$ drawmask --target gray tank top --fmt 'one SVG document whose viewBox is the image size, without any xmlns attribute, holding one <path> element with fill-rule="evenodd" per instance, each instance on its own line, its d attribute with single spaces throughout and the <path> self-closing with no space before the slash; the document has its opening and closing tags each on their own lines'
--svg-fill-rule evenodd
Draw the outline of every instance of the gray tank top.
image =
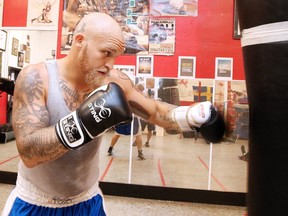
<svg viewBox="0 0 288 216">
<path fill-rule="evenodd" d="M 49 77 L 49 85 L 47 103 L 47 108 L 49 113 L 50 121 L 50 126 L 55 124 L 63 117 L 67 115 L 71 112 L 66 105 L 64 99 L 60 90 L 57 63 L 54 59 L 53 61 L 48 61 L 44 63 L 46 63 L 46 67 L 48 71 Z"/>
<path fill-rule="evenodd" d="M 101 137 L 97 137 L 90 142 L 84 145 L 78 149 L 69 151 L 57 159 L 46 163 L 44 163 L 32 168 L 27 168 L 21 160 L 18 167 L 18 173 L 23 178 L 31 183 L 40 190 L 45 193 L 55 196 L 65 197 L 74 196 L 87 190 L 98 181 L 99 175 L 99 148 L 101 140 Z M 49 113 L 51 126 L 55 125 L 61 118 L 67 115 L 70 111 L 66 105 L 62 96 L 59 85 L 59 78 L 58 74 L 57 61 L 54 60 L 45 62 L 49 77 L 49 85 L 47 103 L 47 108 Z"/>
</svg>

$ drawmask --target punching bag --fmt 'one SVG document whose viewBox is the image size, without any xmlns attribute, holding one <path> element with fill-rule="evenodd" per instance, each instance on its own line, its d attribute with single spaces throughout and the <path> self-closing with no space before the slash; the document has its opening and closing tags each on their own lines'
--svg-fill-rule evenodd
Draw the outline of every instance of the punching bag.
<svg viewBox="0 0 288 216">
<path fill-rule="evenodd" d="M 288 167 L 288 0 L 237 0 L 237 10 L 239 18 L 240 29 L 242 33 L 241 42 L 249 103 L 250 113 L 249 136 L 249 171 L 247 204 L 249 216 L 282 216 L 288 214 L 288 183 L 287 179 Z"/>
</svg>

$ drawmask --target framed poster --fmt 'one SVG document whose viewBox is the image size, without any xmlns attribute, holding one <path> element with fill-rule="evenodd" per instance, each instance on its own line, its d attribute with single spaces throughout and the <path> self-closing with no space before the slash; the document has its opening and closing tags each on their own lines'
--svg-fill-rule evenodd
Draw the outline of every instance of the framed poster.
<svg viewBox="0 0 288 216">
<path fill-rule="evenodd" d="M 19 40 L 15 38 L 13 38 L 12 41 L 12 53 L 11 51 L 12 55 L 13 55 L 17 56 L 18 54 L 18 52 Z"/>
<path fill-rule="evenodd" d="M 233 58 L 223 58 L 217 57 L 215 60 L 215 79 L 222 80 L 232 80 L 233 70 Z"/>
<path fill-rule="evenodd" d="M 26 63 L 30 63 L 30 47 L 26 46 L 25 55 L 25 61 Z"/>
<path fill-rule="evenodd" d="M 3 30 L 0 30 L 0 50 L 5 51 L 6 49 L 7 34 L 7 32 Z"/>
<path fill-rule="evenodd" d="M 153 76 L 153 72 L 154 56 L 150 55 L 144 55 L 142 56 L 138 55 L 137 58 L 137 68 L 136 73 L 137 71 L 137 76 L 147 77 L 151 77 Z"/>
<path fill-rule="evenodd" d="M 24 53 L 22 52 L 18 52 L 18 57 L 17 66 L 19 67 L 23 67 L 24 63 Z"/>
<path fill-rule="evenodd" d="M 184 56 L 179 56 L 178 61 L 178 77 L 181 78 L 194 78 L 195 76 L 196 61 L 196 57 Z"/>
</svg>

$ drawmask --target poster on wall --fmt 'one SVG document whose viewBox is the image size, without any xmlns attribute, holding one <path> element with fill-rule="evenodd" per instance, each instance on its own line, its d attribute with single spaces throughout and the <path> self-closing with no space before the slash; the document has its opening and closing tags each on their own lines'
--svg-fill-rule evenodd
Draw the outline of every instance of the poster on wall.
<svg viewBox="0 0 288 216">
<path fill-rule="evenodd" d="M 146 55 L 142 56 L 137 55 L 137 63 L 136 76 L 147 77 L 153 77 L 154 56 L 150 55 Z"/>
<path fill-rule="evenodd" d="M 40 26 L 48 26 L 57 29 L 58 20 L 59 8 L 60 0 L 28 0 L 27 23 L 27 27 L 34 27 L 38 28 Z"/>
<path fill-rule="evenodd" d="M 25 61 L 26 63 L 30 63 L 30 47 L 27 46 L 25 52 Z"/>
<path fill-rule="evenodd" d="M 0 30 L 0 50 L 5 51 L 6 49 L 7 35 L 7 31 L 3 30 Z"/>
<path fill-rule="evenodd" d="M 169 0 L 165 1 L 161 0 L 152 0 L 151 3 L 151 7 L 150 11 L 151 15 L 156 16 L 190 16 L 197 17 L 198 15 L 198 0 Z"/>
<path fill-rule="evenodd" d="M 178 77 L 181 78 L 193 78 L 195 77 L 196 61 L 196 57 L 184 56 L 179 56 L 178 61 Z"/>
<path fill-rule="evenodd" d="M 23 67 L 24 63 L 24 53 L 22 52 L 18 52 L 18 57 L 17 66 L 19 67 Z"/>
<path fill-rule="evenodd" d="M 149 53 L 156 55 L 172 55 L 174 54 L 175 46 L 175 19 L 173 18 L 150 18 L 149 25 Z"/>
<path fill-rule="evenodd" d="M 84 16 L 92 12 L 102 12 L 108 14 L 114 18 L 120 25 L 122 29 L 125 38 L 126 48 L 124 54 L 147 54 L 148 50 L 148 42 L 149 12 L 149 0 L 143 0 L 139 1 L 131 0 L 122 0 L 100 1 L 92 0 L 86 1 L 64 0 L 63 15 L 63 21 L 61 31 L 61 49 L 60 54 L 66 54 L 70 50 L 72 42 L 72 37 L 75 26 L 78 21 Z"/>
<path fill-rule="evenodd" d="M 12 41 L 12 49 L 11 54 L 17 56 L 18 54 L 19 40 L 17 38 L 13 38 Z"/>
<path fill-rule="evenodd" d="M 225 58 L 217 57 L 215 60 L 215 79 L 222 80 L 232 80 L 233 70 L 233 58 Z"/>
</svg>

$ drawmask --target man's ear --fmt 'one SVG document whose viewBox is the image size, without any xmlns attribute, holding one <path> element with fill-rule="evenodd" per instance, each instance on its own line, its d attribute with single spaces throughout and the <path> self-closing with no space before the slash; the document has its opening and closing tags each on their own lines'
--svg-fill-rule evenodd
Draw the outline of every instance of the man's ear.
<svg viewBox="0 0 288 216">
<path fill-rule="evenodd" d="M 74 39 L 75 41 L 74 42 L 76 47 L 77 47 L 81 48 L 83 45 L 83 44 L 85 37 L 82 33 L 77 33 L 79 34 L 76 34 Z"/>
</svg>

